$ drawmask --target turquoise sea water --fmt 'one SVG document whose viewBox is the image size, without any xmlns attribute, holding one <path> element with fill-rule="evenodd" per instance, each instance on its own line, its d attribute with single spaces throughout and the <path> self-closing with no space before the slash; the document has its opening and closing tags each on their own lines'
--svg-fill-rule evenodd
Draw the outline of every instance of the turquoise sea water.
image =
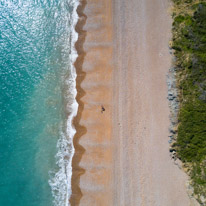
<svg viewBox="0 0 206 206">
<path fill-rule="evenodd" d="M 68 205 L 64 203 L 69 196 L 70 190 L 69 169 L 71 169 L 68 160 L 63 160 L 65 156 L 71 156 L 73 151 L 71 140 L 71 125 L 68 126 L 71 122 L 65 112 L 67 109 L 72 110 L 74 104 L 75 90 L 75 75 L 72 66 L 72 47 L 72 26 L 74 23 L 73 16 L 76 1 L 62 0 L 0 0 L 0 206 L 37 206 Z"/>
</svg>

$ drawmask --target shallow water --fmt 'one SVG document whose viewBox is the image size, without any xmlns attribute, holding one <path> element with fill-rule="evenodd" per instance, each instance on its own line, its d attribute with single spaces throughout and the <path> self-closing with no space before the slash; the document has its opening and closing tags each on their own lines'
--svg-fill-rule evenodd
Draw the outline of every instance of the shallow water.
<svg viewBox="0 0 206 206">
<path fill-rule="evenodd" d="M 66 110 L 72 111 L 74 116 L 77 109 L 75 98 L 76 93 L 75 88 L 75 79 L 76 75 L 72 64 L 76 57 L 76 54 L 73 48 L 73 43 L 77 38 L 73 28 L 75 21 L 76 15 L 75 11 L 77 2 L 70 0 L 37 0 L 17 1 L 8 0 L 0 2 L 0 115 L 0 205 L 9 206 L 36 206 L 67 205 L 67 200 L 70 194 L 70 183 L 71 167 L 70 162 L 73 152 L 72 138 L 75 131 L 71 126 L 72 112 L 67 115 Z M 66 155 L 68 160 L 64 160 Z"/>
</svg>

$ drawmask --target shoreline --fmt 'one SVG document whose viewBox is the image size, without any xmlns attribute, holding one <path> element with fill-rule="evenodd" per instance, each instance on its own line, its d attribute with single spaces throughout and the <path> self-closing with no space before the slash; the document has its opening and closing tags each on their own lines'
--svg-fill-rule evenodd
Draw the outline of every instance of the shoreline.
<svg viewBox="0 0 206 206">
<path fill-rule="evenodd" d="M 111 205 L 146 205 L 171 206 L 175 205 L 188 206 L 190 202 L 185 189 L 186 177 L 173 163 L 169 154 L 169 130 L 169 110 L 167 96 L 166 74 L 171 64 L 171 58 L 168 47 L 171 23 L 167 10 L 169 5 L 167 0 L 163 3 L 158 0 L 154 6 L 150 0 L 140 0 L 136 1 L 132 0 L 126 3 L 122 0 L 113 1 L 83 0 L 83 5 L 78 7 L 79 20 L 75 30 L 79 33 L 79 38 L 76 44 L 76 48 L 79 55 L 75 64 L 77 75 L 77 101 L 79 105 L 78 113 L 73 122 L 77 132 L 74 138 L 75 153 L 72 162 L 73 171 L 72 180 L 72 195 L 70 199 L 70 205 L 95 205 L 100 206 Z M 104 112 L 100 111 L 102 106 L 106 108 Z"/>
<path fill-rule="evenodd" d="M 80 0 L 80 1 L 79 5 L 77 9 L 77 13 L 79 17 L 79 19 L 75 27 L 75 29 L 78 34 L 78 39 L 76 43 L 75 44 L 75 48 L 77 52 L 78 56 L 74 64 L 76 71 L 77 76 L 76 79 L 76 85 L 77 93 L 76 100 L 78 104 L 78 110 L 77 114 L 74 118 L 73 120 L 73 124 L 76 130 L 76 133 L 73 139 L 73 143 L 75 150 L 72 161 L 72 177 L 71 182 L 72 190 L 72 194 L 69 201 L 71 205 L 78 205 L 80 200 L 82 196 L 81 190 L 79 187 L 80 176 L 86 171 L 78 165 L 81 160 L 81 158 L 85 151 L 85 149 L 79 144 L 79 140 L 86 132 L 86 128 L 83 126 L 79 124 L 81 117 L 82 112 L 84 108 L 84 104 L 81 100 L 81 98 L 85 95 L 85 91 L 81 88 L 81 82 L 85 79 L 86 73 L 82 70 L 83 60 L 84 62 L 85 53 L 83 47 L 84 42 L 86 37 L 86 31 L 83 30 L 83 27 L 85 24 L 87 16 L 83 13 L 85 7 L 87 3 L 86 0 Z"/>
</svg>

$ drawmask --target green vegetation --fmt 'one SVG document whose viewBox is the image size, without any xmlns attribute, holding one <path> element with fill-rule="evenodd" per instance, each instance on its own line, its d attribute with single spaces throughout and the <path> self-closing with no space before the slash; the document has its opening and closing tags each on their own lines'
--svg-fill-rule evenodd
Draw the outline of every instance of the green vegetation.
<svg viewBox="0 0 206 206">
<path fill-rule="evenodd" d="M 179 94 L 180 108 L 178 119 L 179 124 L 178 127 L 178 133 L 176 141 L 173 146 L 176 148 L 178 156 L 187 168 L 192 181 L 192 184 L 194 188 L 194 192 L 199 202 L 205 205 L 203 198 L 204 196 L 206 199 L 206 1 L 184 0 L 173 0 L 174 4 L 173 17 L 173 36 L 172 47 L 174 50 L 176 69 L 177 67 L 177 77 Z"/>
</svg>

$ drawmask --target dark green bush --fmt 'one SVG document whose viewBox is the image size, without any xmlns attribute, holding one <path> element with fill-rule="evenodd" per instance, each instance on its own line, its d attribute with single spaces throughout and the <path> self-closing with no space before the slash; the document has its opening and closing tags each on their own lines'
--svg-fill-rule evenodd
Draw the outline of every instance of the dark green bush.
<svg viewBox="0 0 206 206">
<path fill-rule="evenodd" d="M 177 74 L 179 93 L 180 109 L 178 117 L 179 124 L 178 129 L 177 139 L 174 145 L 177 151 L 178 156 L 184 163 L 192 165 L 190 173 L 194 188 L 195 194 L 206 196 L 206 5 L 205 1 L 197 4 L 194 0 L 172 0 L 179 9 L 183 4 L 182 8 L 193 9 L 193 15 L 191 16 L 191 12 L 182 11 L 180 16 L 174 13 L 173 30 L 173 44 L 174 54 L 176 58 Z"/>
<path fill-rule="evenodd" d="M 179 86 L 182 92 L 182 102 L 180 110 L 179 119 L 180 124 L 178 130 L 178 139 L 177 137 L 178 152 L 181 159 L 186 162 L 199 161 L 203 160 L 206 156 L 205 150 L 206 146 L 206 103 L 199 98 L 204 89 L 206 77 L 206 19 L 206 5 L 200 3 L 194 13 L 193 17 L 185 17 L 179 16 L 174 19 L 186 23 L 184 22 L 190 21 L 190 25 L 186 24 L 180 31 L 180 36 L 179 40 L 175 40 L 172 48 L 176 50 L 176 54 L 181 52 L 181 54 L 176 56 L 181 63 L 181 69 L 187 76 L 180 82 Z M 189 54 L 191 58 L 189 62 L 184 59 L 184 54 Z"/>
</svg>

